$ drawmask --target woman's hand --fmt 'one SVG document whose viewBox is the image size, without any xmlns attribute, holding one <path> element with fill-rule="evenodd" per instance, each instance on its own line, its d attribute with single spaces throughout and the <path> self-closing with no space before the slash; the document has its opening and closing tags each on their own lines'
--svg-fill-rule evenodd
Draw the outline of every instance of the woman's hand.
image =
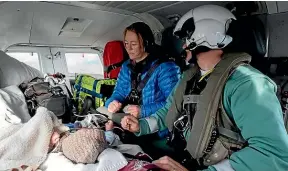
<svg viewBox="0 0 288 171">
<path fill-rule="evenodd" d="M 129 105 L 125 107 L 125 113 L 129 113 L 130 114 L 136 118 L 140 118 L 141 109 L 140 106 L 136 105 Z"/>
<path fill-rule="evenodd" d="M 140 130 L 139 123 L 138 119 L 131 115 L 130 115 L 123 117 L 121 121 L 121 125 L 123 129 L 127 130 L 133 133 L 139 132 Z"/>
<path fill-rule="evenodd" d="M 112 113 L 118 112 L 120 110 L 122 106 L 122 104 L 116 100 L 113 100 L 108 106 L 108 111 Z"/>
<path fill-rule="evenodd" d="M 169 157 L 167 156 L 165 156 L 157 160 L 153 161 L 153 164 L 157 165 L 159 168 L 169 171 L 189 171 L 180 164 Z"/>
</svg>

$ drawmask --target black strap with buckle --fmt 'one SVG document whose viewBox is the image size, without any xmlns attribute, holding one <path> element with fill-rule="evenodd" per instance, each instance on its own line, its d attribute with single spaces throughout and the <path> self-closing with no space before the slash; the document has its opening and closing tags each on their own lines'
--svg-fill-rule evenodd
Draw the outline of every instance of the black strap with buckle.
<svg viewBox="0 0 288 171">
<path fill-rule="evenodd" d="M 109 73 L 113 70 L 119 67 L 121 67 L 124 62 L 124 59 L 123 61 L 110 65 L 106 68 L 105 69 L 106 72 Z"/>
<path fill-rule="evenodd" d="M 143 73 L 131 73 L 131 91 L 127 97 L 126 100 L 128 104 L 133 104 L 137 105 L 141 104 L 142 98 L 142 91 L 146 85 L 153 73 L 156 69 L 163 61 L 163 60 L 158 59 L 147 72 L 142 81 L 141 78 L 141 74 Z"/>
<path fill-rule="evenodd" d="M 171 133 L 167 140 L 167 144 L 173 148 L 174 148 L 177 157 L 179 162 L 188 169 L 191 170 L 200 170 L 206 168 L 206 167 L 198 163 L 197 160 L 193 159 L 193 158 L 187 150 L 186 151 L 187 142 L 184 136 L 185 132 L 192 128 L 193 119 L 196 112 L 197 107 L 197 103 L 199 102 L 200 95 L 201 93 L 204 89 L 207 83 L 207 76 L 199 82 L 199 78 L 201 77 L 200 69 L 199 72 L 191 79 L 187 82 L 187 86 L 185 92 L 186 96 L 182 97 L 187 99 L 183 99 L 183 109 L 182 113 L 178 119 L 174 122 L 174 125 Z"/>
</svg>

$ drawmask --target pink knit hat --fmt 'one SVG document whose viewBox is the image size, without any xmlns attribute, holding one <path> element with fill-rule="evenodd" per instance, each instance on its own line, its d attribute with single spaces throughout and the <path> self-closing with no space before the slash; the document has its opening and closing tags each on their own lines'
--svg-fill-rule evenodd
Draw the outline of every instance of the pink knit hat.
<svg viewBox="0 0 288 171">
<path fill-rule="evenodd" d="M 64 139 L 63 138 L 62 145 L 62 150 L 64 155 L 73 162 L 80 163 L 88 164 L 95 163 L 99 154 L 103 152 L 106 147 L 107 143 L 106 144 L 105 138 L 104 131 L 103 131 L 99 129 L 93 129 L 83 128 L 72 134 Z"/>
</svg>

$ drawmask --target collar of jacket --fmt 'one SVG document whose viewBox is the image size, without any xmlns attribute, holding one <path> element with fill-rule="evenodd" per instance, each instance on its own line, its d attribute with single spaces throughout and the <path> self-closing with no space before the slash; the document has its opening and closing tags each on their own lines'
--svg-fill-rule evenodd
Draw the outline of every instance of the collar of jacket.
<svg viewBox="0 0 288 171">
<path fill-rule="evenodd" d="M 129 61 L 128 66 L 128 67 L 132 73 L 145 73 L 158 58 L 151 54 L 149 54 L 145 59 L 137 63 L 135 61 L 131 60 Z"/>
</svg>

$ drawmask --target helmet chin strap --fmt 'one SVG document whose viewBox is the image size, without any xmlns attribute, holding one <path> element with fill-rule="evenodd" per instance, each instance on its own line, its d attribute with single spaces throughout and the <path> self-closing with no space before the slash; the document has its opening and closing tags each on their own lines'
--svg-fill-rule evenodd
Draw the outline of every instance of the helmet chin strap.
<svg viewBox="0 0 288 171">
<path fill-rule="evenodd" d="M 197 55 L 200 53 L 207 52 L 211 50 L 211 49 L 205 46 L 197 46 L 199 47 L 194 48 L 196 49 L 190 50 L 192 54 L 192 58 L 187 62 L 190 64 L 196 64 L 197 62 Z"/>
<path fill-rule="evenodd" d="M 197 56 L 199 53 L 206 52 L 210 51 L 211 49 L 205 46 L 199 46 L 195 48 L 195 46 L 197 46 L 198 45 L 194 42 L 190 43 L 188 47 L 187 47 L 182 51 L 180 55 L 180 59 L 179 62 L 180 60 L 181 70 L 182 68 L 184 72 L 185 70 L 189 69 L 188 65 L 193 64 L 197 64 Z M 187 62 L 186 60 L 187 56 L 187 52 L 186 52 L 187 50 L 191 51 L 192 55 L 191 60 L 190 58 Z M 191 50 L 192 49 L 194 50 Z"/>
<path fill-rule="evenodd" d="M 190 64 L 196 64 L 197 62 L 197 54 L 195 54 L 192 50 L 192 56 L 190 60 L 186 62 L 188 62 Z"/>
</svg>

